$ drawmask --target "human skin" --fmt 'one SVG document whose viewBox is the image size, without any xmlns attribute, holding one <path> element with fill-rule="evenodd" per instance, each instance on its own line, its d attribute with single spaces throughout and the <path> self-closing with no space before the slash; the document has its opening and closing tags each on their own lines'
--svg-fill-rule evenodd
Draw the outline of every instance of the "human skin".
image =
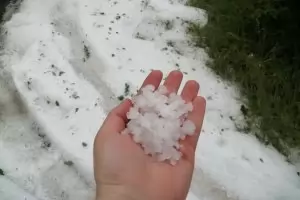
<svg viewBox="0 0 300 200">
<path fill-rule="evenodd" d="M 99 131 L 95 139 L 94 146 L 94 172 L 97 189 L 96 200 L 182 200 L 186 199 L 190 187 L 195 161 L 195 152 L 198 140 L 201 130 L 206 106 L 206 102 L 204 98 L 198 95 L 199 85 L 196 81 L 188 81 L 185 85 L 180 96 L 187 102 L 192 102 L 194 108 L 192 112 L 188 114 L 188 119 L 193 121 L 196 126 L 195 134 L 180 142 L 183 146 L 180 150 L 183 156 L 174 167 L 166 162 L 158 162 L 153 158 L 145 154 L 141 146 L 133 141 L 130 135 L 121 135 L 120 132 L 125 129 L 128 120 L 126 115 L 133 103 L 128 98 L 110 112 Z M 181 84 L 183 76 L 181 72 L 177 71 L 173 71 L 168 76 L 164 83 L 169 92 L 177 92 Z M 154 85 L 156 89 L 160 84 L 163 76 L 161 72 L 155 70 L 150 73 L 143 83 L 142 87 L 149 84 Z"/>
</svg>

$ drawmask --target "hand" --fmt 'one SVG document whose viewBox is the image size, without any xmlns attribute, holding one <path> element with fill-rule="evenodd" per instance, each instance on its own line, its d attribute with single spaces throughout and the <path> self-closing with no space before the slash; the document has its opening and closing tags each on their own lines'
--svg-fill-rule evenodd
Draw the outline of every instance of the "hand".
<svg viewBox="0 0 300 200">
<path fill-rule="evenodd" d="M 189 114 L 188 118 L 194 122 L 196 126 L 195 134 L 182 141 L 183 147 L 181 150 L 183 156 L 179 162 L 174 166 L 166 162 L 157 162 L 151 157 L 145 154 L 141 146 L 135 143 L 130 137 L 130 135 L 121 135 L 120 132 L 125 128 L 128 121 L 126 114 L 132 105 L 131 100 L 126 100 L 110 112 L 98 133 L 95 139 L 94 148 L 94 162 L 95 178 L 97 186 L 97 199 L 106 200 L 184 200 L 188 193 L 192 177 L 194 167 L 195 151 L 204 116 L 206 102 L 203 97 L 197 96 L 199 88 L 199 84 L 194 81 L 188 81 L 184 87 L 181 96 L 187 102 L 192 102 L 194 107 L 193 111 Z M 180 86 L 183 76 L 181 72 L 177 71 L 173 71 L 169 75 L 164 84 L 170 92 L 177 92 Z M 152 83 L 157 89 L 162 79 L 162 73 L 159 71 L 152 71 L 145 80 L 142 87 Z"/>
</svg>

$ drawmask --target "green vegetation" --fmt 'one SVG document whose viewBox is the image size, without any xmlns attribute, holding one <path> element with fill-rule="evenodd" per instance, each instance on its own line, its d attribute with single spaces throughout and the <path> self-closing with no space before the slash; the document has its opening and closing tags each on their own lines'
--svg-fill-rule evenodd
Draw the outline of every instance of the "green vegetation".
<svg viewBox="0 0 300 200">
<path fill-rule="evenodd" d="M 3 170 L 0 168 L 0 176 L 4 176 L 5 175 Z"/>
<path fill-rule="evenodd" d="M 126 96 L 128 96 L 130 92 L 130 85 L 127 83 L 125 83 L 125 87 L 124 94 Z"/>
<path fill-rule="evenodd" d="M 90 51 L 90 50 L 85 44 L 84 46 L 84 50 L 85 60 L 89 59 L 91 54 Z"/>
<path fill-rule="evenodd" d="M 210 56 L 214 60 L 209 65 L 216 73 L 225 79 L 235 82 L 240 88 L 241 93 L 248 99 L 246 118 L 250 127 L 256 130 L 261 129 L 256 134 L 258 138 L 266 144 L 270 143 L 285 155 L 289 153 L 288 149 L 291 147 L 300 147 L 300 29 L 300 15 L 298 14 L 300 5 L 297 0 L 190 0 L 189 5 L 205 9 L 208 13 L 208 23 L 204 28 L 196 24 L 191 25 L 189 31 L 192 35 L 196 45 L 207 48 Z"/>
<path fill-rule="evenodd" d="M 22 0 L 1 0 L 0 3 L 0 14 L 1 22 L 7 21 L 11 18 L 12 14 L 16 12 L 19 8 L 19 7 L 22 2 Z M 9 8 L 10 11 L 13 11 L 11 12 L 6 13 L 6 8 Z M 6 16 L 3 15 L 6 14 Z"/>
<path fill-rule="evenodd" d="M 68 166 L 73 166 L 75 164 L 71 161 L 64 161 L 64 164 Z"/>
<path fill-rule="evenodd" d="M 122 95 L 121 95 L 117 97 L 119 101 L 122 101 L 126 98 Z"/>
</svg>

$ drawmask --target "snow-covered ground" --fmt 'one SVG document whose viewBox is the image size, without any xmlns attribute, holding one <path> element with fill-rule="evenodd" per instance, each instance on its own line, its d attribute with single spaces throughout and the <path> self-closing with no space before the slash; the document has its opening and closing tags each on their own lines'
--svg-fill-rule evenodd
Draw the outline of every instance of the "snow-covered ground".
<svg viewBox="0 0 300 200">
<path fill-rule="evenodd" d="M 129 96 L 134 93 L 148 73 L 153 69 L 160 69 L 166 74 L 175 68 L 185 73 L 184 81 L 194 79 L 201 83 L 201 94 L 207 98 L 207 112 L 196 155 L 197 159 L 194 177 L 188 199 L 193 200 L 295 200 L 300 198 L 300 179 L 297 175 L 297 169 L 271 147 L 265 147 L 252 136 L 238 131 L 236 125 L 242 123 L 239 96 L 234 87 L 218 79 L 205 65 L 208 58 L 203 49 L 193 49 L 186 33 L 186 28 L 190 21 L 206 25 L 206 15 L 204 11 L 185 6 L 184 0 L 28 0 L 24 0 L 18 12 L 4 24 L 4 50 L 1 54 L 0 101 L 0 167 L 5 175 L 0 177 L 0 199 L 39 199 L 43 200 L 58 199 L 93 199 L 94 191 L 92 160 L 92 146 L 94 137 L 106 115 L 113 106 L 117 104 L 122 96 Z M 124 90 L 129 84 L 129 92 Z"/>
</svg>

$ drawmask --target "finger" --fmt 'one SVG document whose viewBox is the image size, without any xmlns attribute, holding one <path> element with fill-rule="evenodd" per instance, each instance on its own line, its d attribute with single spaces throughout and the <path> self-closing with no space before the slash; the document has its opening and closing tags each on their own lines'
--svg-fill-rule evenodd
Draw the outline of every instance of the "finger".
<svg viewBox="0 0 300 200">
<path fill-rule="evenodd" d="M 195 149 L 196 149 L 196 147 L 201 130 L 204 118 L 205 111 L 206 105 L 206 101 L 203 97 L 199 96 L 195 98 L 193 102 L 193 111 L 190 113 L 189 114 L 187 119 L 192 121 L 195 125 L 196 126 L 195 133 L 195 134 L 190 137 L 187 138 L 187 140 L 191 146 Z"/>
<path fill-rule="evenodd" d="M 193 101 L 193 111 L 188 115 L 187 119 L 192 121 L 195 125 L 196 126 L 195 133 L 191 136 L 186 137 L 186 139 L 182 141 L 182 144 L 184 149 L 183 153 L 186 157 L 192 161 L 193 160 L 195 151 L 202 127 L 205 111 L 206 105 L 206 101 L 203 97 L 197 96 Z"/>
<path fill-rule="evenodd" d="M 199 86 L 198 82 L 194 81 L 188 81 L 185 85 L 182 91 L 181 96 L 183 100 L 188 103 L 188 102 L 192 102 L 197 96 L 199 89 L 200 86 Z"/>
<path fill-rule="evenodd" d="M 110 113 L 110 115 L 115 115 L 120 118 L 126 123 L 127 121 L 128 120 L 126 115 L 129 110 L 132 106 L 132 104 L 131 100 L 127 99 L 126 98 L 123 102 L 113 109 Z"/>
<path fill-rule="evenodd" d="M 123 131 L 125 128 L 128 121 L 128 119 L 126 115 L 132 106 L 132 104 L 131 100 L 127 99 L 125 100 L 111 111 L 107 117 L 102 127 L 102 130 L 105 132 L 114 132 L 114 133 Z"/>
<path fill-rule="evenodd" d="M 157 70 L 153 70 L 147 77 L 144 81 L 141 88 L 145 87 L 147 85 L 152 85 L 157 89 L 161 82 L 163 75 L 161 71 Z"/>
<path fill-rule="evenodd" d="M 183 78 L 183 74 L 179 71 L 175 70 L 177 71 L 172 71 L 168 76 L 165 82 L 164 81 L 164 85 L 167 89 L 169 93 L 177 93 L 178 90 L 180 86 L 181 82 Z"/>
</svg>

